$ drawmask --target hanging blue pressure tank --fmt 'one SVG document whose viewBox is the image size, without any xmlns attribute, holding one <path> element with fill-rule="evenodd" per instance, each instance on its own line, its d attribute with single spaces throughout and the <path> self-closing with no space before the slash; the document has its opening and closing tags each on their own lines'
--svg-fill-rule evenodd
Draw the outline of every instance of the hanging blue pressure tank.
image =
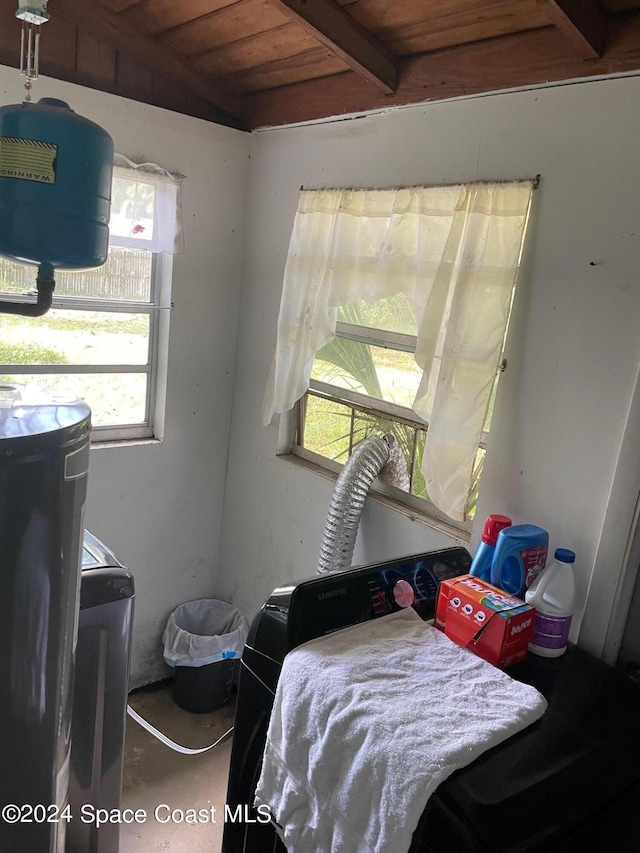
<svg viewBox="0 0 640 853">
<path fill-rule="evenodd" d="M 76 114 L 66 102 L 53 98 L 44 98 L 36 103 L 24 103 L 0 107 L 0 254 L 12 260 L 32 264 L 48 264 L 57 269 L 77 270 L 101 266 L 107 260 L 113 157 L 113 142 L 108 133 L 95 123 Z"/>
</svg>

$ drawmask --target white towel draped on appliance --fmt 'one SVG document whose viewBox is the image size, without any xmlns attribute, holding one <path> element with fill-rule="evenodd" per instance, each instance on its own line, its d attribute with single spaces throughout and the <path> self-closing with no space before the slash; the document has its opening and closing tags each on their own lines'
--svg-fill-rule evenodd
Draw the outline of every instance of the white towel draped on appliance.
<svg viewBox="0 0 640 853">
<path fill-rule="evenodd" d="M 521 683 L 449 640 L 443 633 L 421 621 L 412 609 L 396 616 L 369 621 L 299 646 L 286 656 L 277 689 L 268 732 L 261 776 L 256 791 L 255 804 L 267 804 L 281 828 L 289 853 L 405 853 L 430 795 L 454 770 L 465 766 L 486 750 L 531 724 L 545 712 L 547 701 L 534 688 Z"/>
</svg>

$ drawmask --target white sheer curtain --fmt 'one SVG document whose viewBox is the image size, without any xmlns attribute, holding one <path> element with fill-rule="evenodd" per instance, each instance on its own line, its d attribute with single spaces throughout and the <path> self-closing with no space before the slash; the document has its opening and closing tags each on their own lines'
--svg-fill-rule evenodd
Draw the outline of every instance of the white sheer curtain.
<svg viewBox="0 0 640 853">
<path fill-rule="evenodd" d="M 163 251 L 172 254 L 181 254 L 184 250 L 181 208 L 181 186 L 182 176 L 173 175 L 158 165 L 150 163 L 136 164 L 119 154 L 115 154 L 114 159 L 112 200 L 110 224 L 110 245 L 136 249 L 146 249 L 154 253 Z"/>
<path fill-rule="evenodd" d="M 413 300 L 418 325 L 416 360 L 424 375 L 412 408 L 429 424 L 423 461 L 428 493 L 434 504 L 453 519 L 463 520 L 490 393 L 500 360 L 533 187 L 532 181 L 435 187 L 415 187 L 386 190 L 331 190 L 301 191 L 286 263 L 277 334 L 276 351 L 264 400 L 263 421 L 269 424 L 274 413 L 286 412 L 307 391 L 315 352 L 335 337 L 337 309 L 361 298 L 371 302 L 402 292 Z"/>
</svg>

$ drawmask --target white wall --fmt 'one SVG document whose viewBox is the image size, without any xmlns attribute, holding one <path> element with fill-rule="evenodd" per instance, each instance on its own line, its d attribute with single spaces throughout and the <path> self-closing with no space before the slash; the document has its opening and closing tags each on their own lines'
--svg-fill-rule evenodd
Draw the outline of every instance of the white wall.
<svg viewBox="0 0 640 853">
<path fill-rule="evenodd" d="M 108 544 L 136 576 L 136 602 L 132 686 L 166 676 L 160 638 L 168 613 L 181 601 L 212 595 L 218 564 L 222 510 L 233 380 L 237 316 L 242 273 L 241 237 L 249 135 L 106 94 L 43 78 L 35 84 L 34 99 L 51 95 L 66 100 L 76 112 L 97 122 L 113 136 L 116 150 L 137 162 L 150 161 L 186 176 L 183 186 L 183 212 L 186 252 L 174 258 L 165 437 L 161 443 L 92 449 L 85 526 Z M 0 104 L 11 104 L 23 99 L 19 72 L 0 66 Z"/>
<path fill-rule="evenodd" d="M 209 595 L 230 599 L 250 617 L 278 583 L 313 575 L 333 486 L 330 481 L 276 457 L 277 426 L 261 427 L 259 412 L 272 353 L 287 245 L 300 186 L 382 186 L 541 176 L 508 347 L 509 368 L 501 381 L 476 528 L 491 510 L 548 527 L 553 544 L 576 548 L 582 601 L 589 601 L 580 642 L 600 652 L 616 592 L 630 514 L 638 492 L 638 479 L 622 475 L 637 468 L 639 444 L 629 438 L 639 419 L 626 423 L 640 357 L 638 255 L 639 198 L 636 140 L 640 139 L 640 79 L 621 79 L 407 108 L 379 115 L 248 135 L 110 95 L 44 79 L 36 84 L 36 97 L 59 96 L 112 133 L 118 151 L 135 160 L 150 160 L 188 176 L 184 186 L 185 255 L 175 258 L 165 439 L 162 443 L 93 449 L 86 523 L 135 573 L 137 592 L 132 686 L 165 676 L 159 639 L 168 613 L 181 601 Z M 451 538 L 371 500 L 363 514 L 354 561 L 362 563 L 452 544 Z M 0 103 L 14 103 L 22 97 L 17 71 L 0 67 Z"/>
<path fill-rule="evenodd" d="M 637 147 L 640 136 L 640 79 L 618 79 L 414 107 L 357 119 L 260 132 L 252 136 L 245 243 L 245 263 L 220 573 L 217 591 L 251 616 L 276 584 L 313 575 L 333 484 L 276 456 L 277 426 L 261 427 L 259 411 L 275 340 L 275 331 L 287 245 L 300 186 L 384 186 L 525 178 L 541 175 L 508 346 L 509 369 L 501 379 L 473 543 L 485 516 L 493 510 L 549 529 L 552 547 L 572 547 L 577 553 L 581 606 L 592 584 L 581 643 L 600 652 L 620 568 L 625 542 L 617 540 L 600 548 L 605 513 L 627 517 L 639 486 L 619 490 L 612 506 L 609 498 L 640 353 L 640 298 L 638 238 L 640 219 Z M 446 536 L 370 500 L 364 511 L 354 562 L 361 563 L 449 544 Z"/>
</svg>

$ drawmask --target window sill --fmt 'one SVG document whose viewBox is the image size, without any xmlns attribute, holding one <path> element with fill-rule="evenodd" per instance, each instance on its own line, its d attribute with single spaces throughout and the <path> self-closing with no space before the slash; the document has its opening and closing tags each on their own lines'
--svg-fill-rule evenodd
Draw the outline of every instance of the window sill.
<svg viewBox="0 0 640 853">
<path fill-rule="evenodd" d="M 457 527 L 453 522 L 450 524 L 429 514 L 407 505 L 381 492 L 378 488 L 385 488 L 385 484 L 375 480 L 368 496 L 377 503 L 381 504 L 403 515 L 411 520 L 424 524 L 436 531 L 450 537 L 463 546 L 468 546 L 471 538 L 470 532 Z M 301 468 L 305 469 L 335 483 L 339 474 L 325 467 L 291 452 L 277 454 L 277 458 Z"/>
<path fill-rule="evenodd" d="M 101 449 L 130 447 L 151 446 L 161 445 L 163 440 L 151 437 L 141 438 L 132 438 L 114 439 L 108 439 L 96 440 L 91 442 L 91 449 Z"/>
</svg>

